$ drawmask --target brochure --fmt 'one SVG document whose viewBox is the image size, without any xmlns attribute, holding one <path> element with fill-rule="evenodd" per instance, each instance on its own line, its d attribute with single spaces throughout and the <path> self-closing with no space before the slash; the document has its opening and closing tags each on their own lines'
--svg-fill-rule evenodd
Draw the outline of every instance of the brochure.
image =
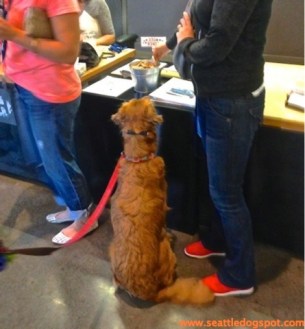
<svg viewBox="0 0 305 329">
<path fill-rule="evenodd" d="M 116 97 L 120 95 L 126 91 L 134 87 L 134 83 L 132 80 L 112 77 L 110 76 L 106 76 L 106 77 L 94 83 L 83 89 L 84 92 L 87 92 L 95 94 L 110 96 Z"/>
<path fill-rule="evenodd" d="M 170 104 L 175 105 L 179 107 L 183 107 L 194 108 L 195 106 L 195 99 L 193 83 L 191 81 L 173 77 L 169 80 L 163 84 L 149 95 L 152 99 L 161 104 Z"/>
<path fill-rule="evenodd" d="M 297 110 L 304 111 L 305 109 L 305 96 L 303 92 L 297 91 L 292 90 L 287 96 L 286 105 L 288 107 L 293 108 Z"/>
</svg>

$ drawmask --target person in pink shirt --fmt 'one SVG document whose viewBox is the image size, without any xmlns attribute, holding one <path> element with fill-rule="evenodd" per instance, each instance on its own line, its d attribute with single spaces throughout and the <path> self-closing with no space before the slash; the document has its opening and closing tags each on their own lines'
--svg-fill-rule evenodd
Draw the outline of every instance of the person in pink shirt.
<svg viewBox="0 0 305 329">
<path fill-rule="evenodd" d="M 4 62 L 4 70 L 6 77 L 14 82 L 18 95 L 18 111 L 22 112 L 22 122 L 17 123 L 26 127 L 26 134 L 19 138 L 25 143 L 32 146 L 32 161 L 36 166 L 39 179 L 45 182 L 53 191 L 58 204 L 66 208 L 62 211 L 47 215 L 46 218 L 48 222 L 54 223 L 73 222 L 51 239 L 55 244 L 64 244 L 74 237 L 85 223 L 89 215 L 89 209 L 92 201 L 85 178 L 76 162 L 74 147 L 74 121 L 79 107 L 81 94 L 81 82 L 74 68 L 74 64 L 79 52 L 79 39 L 80 34 L 79 23 L 79 5 L 77 0 L 14 0 L 12 6 L 8 1 L 8 10 L 6 19 L 0 17 L 0 40 L 7 40 Z M 53 38 L 49 39 L 41 37 L 37 38 L 28 35 L 24 28 L 24 22 L 28 8 L 39 8 L 43 10 L 49 19 L 52 27 Z M 97 228 L 97 223 L 93 228 Z"/>
</svg>

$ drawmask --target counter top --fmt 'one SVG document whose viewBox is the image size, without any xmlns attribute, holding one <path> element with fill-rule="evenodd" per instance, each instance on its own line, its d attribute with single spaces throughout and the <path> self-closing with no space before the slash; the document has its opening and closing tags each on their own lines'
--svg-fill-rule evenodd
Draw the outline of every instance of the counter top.
<svg viewBox="0 0 305 329">
<path fill-rule="evenodd" d="M 100 74 L 104 73 L 107 69 L 113 68 L 117 65 L 121 63 L 123 64 L 126 60 L 134 58 L 136 53 L 135 49 L 128 48 L 123 50 L 119 53 L 116 53 L 114 57 L 113 57 L 102 59 L 98 65 L 84 72 L 85 73 L 81 75 L 81 81 L 84 83 Z"/>
<path fill-rule="evenodd" d="M 287 96 L 292 90 L 296 89 L 304 91 L 305 87 L 304 78 L 305 71 L 303 65 L 295 65 L 278 63 L 266 62 L 265 65 L 265 72 L 264 81 L 266 89 L 266 97 L 264 115 L 264 125 L 301 132 L 304 132 L 304 111 L 290 108 L 285 105 Z M 162 70 L 161 76 L 170 78 L 172 77 L 179 76 L 173 65 Z"/>
<path fill-rule="evenodd" d="M 265 76 L 266 98 L 263 124 L 265 125 L 298 132 L 304 132 L 304 111 L 293 109 L 286 106 L 286 99 L 290 91 L 296 88 L 299 89 L 304 90 L 305 86 L 304 79 L 304 65 L 297 65 L 277 63 L 265 62 Z M 87 71 L 81 76 L 82 82 L 84 82 L 104 72 L 109 69 L 113 68 L 119 64 L 135 57 L 136 53 L 135 49 L 126 49 L 112 58 L 102 59 L 99 65 Z"/>
<path fill-rule="evenodd" d="M 266 62 L 265 67 L 265 76 L 266 98 L 264 117 L 264 125 L 277 127 L 295 131 L 304 132 L 304 112 L 299 110 L 288 108 L 285 104 L 287 97 L 287 95 L 291 90 L 296 88 L 304 90 L 304 65 L 296 65 Z"/>
</svg>

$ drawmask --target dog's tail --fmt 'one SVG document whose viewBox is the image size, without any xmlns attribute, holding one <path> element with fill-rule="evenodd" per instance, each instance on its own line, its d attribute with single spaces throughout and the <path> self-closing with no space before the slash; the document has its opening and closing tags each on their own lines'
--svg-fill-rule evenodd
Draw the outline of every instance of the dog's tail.
<svg viewBox="0 0 305 329">
<path fill-rule="evenodd" d="M 177 304 L 204 305 L 210 304 L 214 301 L 215 297 L 213 293 L 200 279 L 196 278 L 178 278 L 172 285 L 165 288 L 159 291 L 156 298 L 156 302 L 161 302 L 170 301 Z"/>
</svg>

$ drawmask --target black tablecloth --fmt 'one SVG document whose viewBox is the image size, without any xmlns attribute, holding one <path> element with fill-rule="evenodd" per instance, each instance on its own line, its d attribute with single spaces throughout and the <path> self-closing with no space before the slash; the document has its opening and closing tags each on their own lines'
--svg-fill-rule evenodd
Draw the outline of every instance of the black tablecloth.
<svg viewBox="0 0 305 329">
<path fill-rule="evenodd" d="M 262 127 L 256 137 L 251 155 L 245 180 L 245 194 L 252 215 L 255 239 L 286 249 L 302 256 L 304 251 L 304 134 L 270 127 Z M 167 218 L 169 227 L 181 231 L 193 234 L 204 228 L 214 214 L 214 210 L 208 195 L 208 184 L 204 156 L 194 131 L 193 114 L 191 110 L 174 109 L 167 106 L 158 106 L 158 112 L 163 115 L 164 121 L 160 128 L 159 135 L 159 154 L 165 159 L 168 187 L 168 203 L 171 208 Z M 113 98 L 84 93 L 76 122 L 75 136 L 79 163 L 88 181 L 90 189 L 95 201 L 98 202 L 106 186 L 122 150 L 122 140 L 118 128 L 110 119 L 111 115 L 116 112 L 123 101 L 135 96 L 132 91 L 119 98 Z M 14 175 L 24 179 L 35 179 L 35 173 L 32 168 L 25 167 L 20 150 L 16 127 L 0 123 L 0 171 L 5 174 Z"/>
</svg>

